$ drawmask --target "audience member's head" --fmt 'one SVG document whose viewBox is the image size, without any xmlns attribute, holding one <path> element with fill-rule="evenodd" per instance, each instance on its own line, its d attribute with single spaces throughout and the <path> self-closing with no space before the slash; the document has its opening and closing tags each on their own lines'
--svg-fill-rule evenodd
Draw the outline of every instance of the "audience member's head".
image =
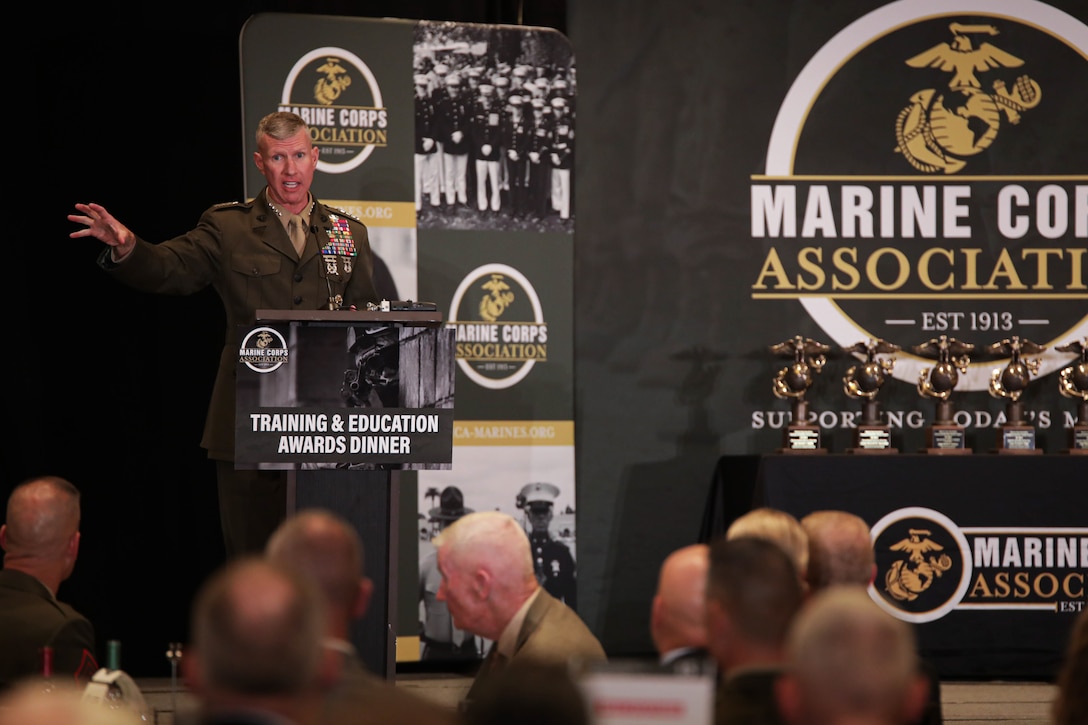
<svg viewBox="0 0 1088 725">
<path fill-rule="evenodd" d="M 815 593 L 795 620 L 788 636 L 788 667 L 776 686 L 780 712 L 792 725 L 832 725 L 836 723 L 859 722 L 887 725 L 901 725 L 918 719 L 926 702 L 927 684 L 919 669 L 915 638 L 910 625 L 885 612 L 870 597 L 866 590 L 855 585 L 835 585 Z"/>
<path fill-rule="evenodd" d="M 359 534 L 351 524 L 333 512 L 322 509 L 310 509 L 301 511 L 285 520 L 271 536 L 266 547 L 266 556 L 271 562 L 313 578 L 322 592 L 328 607 L 327 625 L 331 636 L 343 639 L 348 636 L 352 622 L 362 617 L 366 612 L 373 589 L 373 583 L 365 574 L 365 550 Z"/>
<path fill-rule="evenodd" d="M 677 549 L 668 555 L 660 568 L 658 582 L 651 609 L 651 634 L 658 656 L 682 648 L 707 648 L 705 604 L 706 581 L 709 562 L 709 547 L 705 544 L 694 544 Z"/>
<path fill-rule="evenodd" d="M 1084 609 L 1078 616 L 1071 632 L 1065 655 L 1057 680 L 1057 695 L 1052 708 L 1052 712 L 1055 725 L 1085 725 L 1088 721 L 1088 609 Z"/>
<path fill-rule="evenodd" d="M 738 536 L 734 538 L 722 537 L 711 543 L 709 568 L 706 589 L 706 611 L 709 648 L 723 674 L 728 675 L 731 669 L 746 666 L 776 666 L 783 663 L 785 638 L 793 618 L 802 606 L 804 594 L 794 561 L 780 545 L 768 539 L 755 536 Z"/>
<path fill-rule="evenodd" d="M 38 579 L 55 594 L 60 584 L 71 575 L 78 555 L 80 536 L 80 494 L 77 488 L 67 480 L 53 475 L 28 480 L 18 485 L 9 496 L 6 513 L 6 523 L 0 526 L 0 545 L 4 550 L 4 567 L 24 572 Z"/>
<path fill-rule="evenodd" d="M 142 725 L 143 721 L 135 711 L 122 708 L 112 708 L 97 701 L 83 699 L 83 688 L 71 683 L 54 683 L 51 690 L 43 689 L 42 682 L 37 679 L 30 679 L 21 682 L 0 695 L 0 725 Z"/>
<path fill-rule="evenodd" d="M 835 584 L 857 584 L 868 586 L 874 579 L 876 570 L 875 555 L 869 525 L 859 516 L 842 510 L 820 510 L 808 514 L 801 519 L 801 524 L 808 536 L 809 552 L 806 576 L 810 589 L 814 591 Z"/>
<path fill-rule="evenodd" d="M 735 519 L 726 531 L 726 539 L 742 536 L 753 536 L 771 541 L 782 547 L 791 558 L 801 580 L 805 581 L 809 554 L 808 536 L 800 523 L 792 514 L 770 507 L 761 507 L 752 510 Z"/>
<path fill-rule="evenodd" d="M 438 594 L 438 600 L 446 601 L 455 626 L 495 641 L 527 599 L 537 591 L 539 585 L 535 576 L 529 540 L 521 526 L 512 516 L 496 511 L 470 513 L 452 523 L 434 538 L 442 581 Z"/>
<path fill-rule="evenodd" d="M 538 662 L 531 660 L 513 660 L 508 667 L 502 669 L 483 682 L 473 703 L 473 707 L 466 711 L 466 725 L 508 725 L 513 722 L 522 725 L 588 725 L 591 721 L 589 708 L 585 696 L 568 667 L 560 664 Z"/>
<path fill-rule="evenodd" d="M 192 611 L 191 652 L 183 661 L 189 683 L 199 700 L 202 712 L 213 713 L 241 708 L 263 710 L 301 721 L 311 721 L 320 707 L 320 689 L 324 685 L 323 650 L 326 603 L 312 580 L 261 558 L 245 557 L 232 561 L 211 576 L 198 591 Z"/>
</svg>

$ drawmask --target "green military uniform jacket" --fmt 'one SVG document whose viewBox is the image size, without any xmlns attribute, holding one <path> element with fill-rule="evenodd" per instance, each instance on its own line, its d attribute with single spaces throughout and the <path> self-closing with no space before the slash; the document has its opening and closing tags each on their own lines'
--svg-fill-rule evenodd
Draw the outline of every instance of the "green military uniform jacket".
<svg viewBox="0 0 1088 725">
<path fill-rule="evenodd" d="M 195 229 L 157 245 L 138 238 L 134 249 L 121 263 L 112 263 L 110 247 L 99 256 L 99 265 L 122 283 L 145 292 L 188 296 L 212 285 L 222 300 L 226 314 L 226 333 L 201 444 L 212 459 L 231 461 L 234 457 L 235 387 L 240 325 L 253 325 L 257 309 L 298 310 L 329 309 L 330 298 L 339 295 L 343 308 L 365 309 L 366 303 L 379 301 L 372 282 L 373 261 L 366 225 L 336 209 L 315 201 L 306 248 L 299 259 L 284 226 L 266 200 L 266 189 L 253 200 L 215 205 L 203 213 Z"/>
<path fill-rule="evenodd" d="M 41 674 L 41 647 L 52 646 L 54 651 L 54 676 L 71 684 L 85 685 L 98 669 L 95 656 L 95 637 L 92 624 L 69 605 L 59 602 L 48 588 L 35 577 L 17 570 L 0 570 L 0 692 L 23 679 Z"/>
</svg>

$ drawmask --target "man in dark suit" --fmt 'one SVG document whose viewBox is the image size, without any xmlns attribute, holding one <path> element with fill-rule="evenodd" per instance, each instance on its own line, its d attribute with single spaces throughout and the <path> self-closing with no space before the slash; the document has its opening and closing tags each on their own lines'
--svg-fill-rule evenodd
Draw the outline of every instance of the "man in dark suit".
<svg viewBox="0 0 1088 725">
<path fill-rule="evenodd" d="M 337 677 L 337 662 L 325 654 L 323 641 L 326 630 L 324 598 L 312 579 L 253 555 L 231 560 L 200 586 L 192 611 L 190 650 L 182 661 L 188 685 L 197 702 L 195 712 L 187 714 L 185 721 L 205 725 L 307 725 L 322 721 L 325 688 Z"/>
<path fill-rule="evenodd" d="M 757 722 L 766 725 L 774 725 L 784 722 L 776 705 L 775 682 L 784 669 L 786 661 L 785 644 L 790 625 L 803 604 L 803 589 L 796 565 L 785 549 L 770 539 L 748 535 L 732 538 L 722 537 L 711 544 L 706 596 L 707 622 L 709 646 L 721 673 L 715 700 L 715 725 L 738 725 Z"/>
<path fill-rule="evenodd" d="M 80 539 L 80 492 L 68 481 L 55 475 L 26 480 L 13 490 L 7 502 L 6 521 L 0 528 L 0 544 L 4 551 L 4 566 L 0 573 L 0 690 L 4 690 L 20 679 L 43 674 L 42 648 L 51 647 L 53 675 L 76 685 L 86 684 L 98 668 L 95 657 L 95 637 L 92 624 L 72 607 L 57 600 L 57 589 L 71 574 L 77 559 Z"/>
<path fill-rule="evenodd" d="M 99 258 L 99 266 L 126 285 L 145 292 L 188 295 L 213 286 L 225 306 L 227 330 L 201 444 L 217 464 L 220 514 L 227 556 L 261 552 L 270 534 L 286 515 L 286 471 L 234 470 L 235 378 L 238 358 L 235 334 L 241 325 L 253 325 L 257 309 L 305 310 L 365 308 L 366 303 L 379 301 L 372 282 L 373 264 L 367 229 L 361 222 L 315 199 L 309 191 L 321 149 L 313 146 L 306 122 L 294 113 L 273 112 L 259 122 L 254 162 L 268 183 L 253 201 L 218 204 L 205 211 L 195 229 L 156 245 L 139 238 L 101 205 L 79 203 L 68 219 L 85 227 L 69 234 L 72 238 L 93 237 L 108 245 Z"/>
<path fill-rule="evenodd" d="M 374 584 L 365 574 L 365 549 L 358 533 L 346 520 L 330 511 L 321 509 L 305 509 L 287 519 L 273 534 L 266 549 L 268 561 L 312 578 L 324 595 L 326 606 L 326 630 L 324 645 L 328 654 L 338 660 L 339 679 L 328 688 L 325 702 L 327 722 L 351 722 L 357 725 L 394 725 L 400 723 L 418 723 L 422 725 L 453 725 L 455 713 L 403 690 L 369 672 L 350 641 L 350 629 L 354 622 L 366 615 Z"/>
<path fill-rule="evenodd" d="M 791 725 L 837 725 L 841 723 L 867 723 L 871 725 L 907 725 L 917 719 L 925 704 L 927 684 L 918 666 L 916 641 L 910 625 L 881 609 L 862 588 L 851 585 L 833 585 L 817 591 L 795 619 L 787 639 L 788 667 L 775 687 L 780 710 Z"/>
<path fill-rule="evenodd" d="M 693 544 L 675 550 L 666 557 L 660 568 L 657 588 L 651 606 L 651 636 L 658 654 L 660 666 L 667 671 L 679 674 L 717 676 L 716 664 L 708 649 L 705 600 L 706 580 L 709 563 L 709 547 L 705 544 Z"/>
<path fill-rule="evenodd" d="M 442 581 L 437 597 L 447 602 L 455 625 L 494 642 L 462 704 L 463 709 L 470 712 L 472 701 L 489 676 L 510 662 L 527 661 L 576 665 L 607 661 L 606 654 L 600 642 L 573 610 L 543 589 L 536 579 L 528 539 L 519 523 L 512 516 L 496 511 L 469 513 L 442 531 L 434 540 Z"/>
<path fill-rule="evenodd" d="M 809 551 L 807 577 L 810 592 L 814 593 L 835 585 L 853 585 L 867 589 L 874 581 L 877 571 L 870 527 L 863 518 L 850 512 L 834 509 L 813 511 L 803 517 L 800 522 L 808 537 Z M 943 718 L 939 672 L 925 659 L 919 658 L 919 667 L 928 682 L 928 699 L 914 725 L 941 725 Z"/>
</svg>

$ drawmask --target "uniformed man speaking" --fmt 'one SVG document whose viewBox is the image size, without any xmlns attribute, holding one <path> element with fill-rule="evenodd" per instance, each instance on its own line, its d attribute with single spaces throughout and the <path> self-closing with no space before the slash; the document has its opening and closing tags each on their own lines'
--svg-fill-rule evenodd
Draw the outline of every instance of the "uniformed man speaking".
<svg viewBox="0 0 1088 725">
<path fill-rule="evenodd" d="M 525 510 L 529 526 L 528 531 L 537 579 L 546 591 L 575 610 L 577 601 L 575 561 L 568 546 L 553 537 L 550 528 L 553 517 L 553 509 L 560 492 L 558 487 L 550 483 L 530 483 L 522 488 L 516 499 L 517 508 Z"/>
</svg>

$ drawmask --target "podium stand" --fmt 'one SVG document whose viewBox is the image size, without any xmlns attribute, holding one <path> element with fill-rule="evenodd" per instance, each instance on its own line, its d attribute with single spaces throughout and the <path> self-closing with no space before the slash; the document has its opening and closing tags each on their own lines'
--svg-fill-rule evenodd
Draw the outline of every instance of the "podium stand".
<svg viewBox="0 0 1088 725">
<path fill-rule="evenodd" d="M 327 508 L 349 521 L 359 533 L 365 548 L 365 571 L 375 584 L 367 614 L 353 625 L 351 640 L 366 668 L 388 680 L 395 676 L 399 495 L 402 470 L 449 468 L 452 461 L 454 352 L 454 330 L 442 328 L 441 313 L 406 311 L 303 311 L 257 310 L 255 325 L 240 330 L 236 409 L 236 467 L 287 469 L 288 492 L 287 515 L 306 508 Z"/>
</svg>

